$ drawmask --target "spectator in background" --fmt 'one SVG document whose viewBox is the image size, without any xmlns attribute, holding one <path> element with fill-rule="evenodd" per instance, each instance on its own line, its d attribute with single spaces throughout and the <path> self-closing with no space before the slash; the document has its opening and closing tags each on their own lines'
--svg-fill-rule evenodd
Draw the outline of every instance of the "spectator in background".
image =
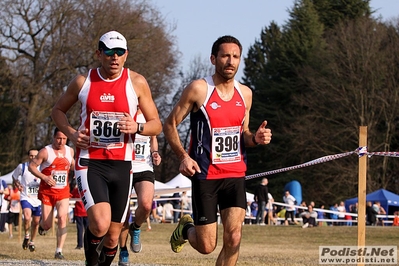
<svg viewBox="0 0 399 266">
<path fill-rule="evenodd" d="M 345 224 L 342 220 L 345 220 L 345 217 L 346 209 L 343 201 L 342 200 L 337 208 L 339 213 L 338 216 L 338 217 L 340 221 L 339 220 L 339 225 L 341 226 Z"/>
<path fill-rule="evenodd" d="M 334 220 L 338 220 L 338 204 L 336 203 L 330 207 L 330 210 L 334 212 L 330 213 L 330 219 Z M 331 221 L 329 225 L 334 226 L 338 225 L 337 224 L 337 222 L 335 221 L 332 222 Z"/>
<path fill-rule="evenodd" d="M 181 195 L 181 208 L 183 211 L 187 211 L 191 209 L 190 199 L 189 199 L 187 195 L 187 191 L 183 191 Z M 191 213 L 189 212 L 183 212 L 186 213 Z"/>
<path fill-rule="evenodd" d="M 79 199 L 81 199 L 80 194 L 78 190 L 77 184 L 76 183 L 74 187 L 72 190 L 71 194 L 71 198 L 73 198 L 77 199 L 75 203 L 74 212 L 74 219 L 76 224 L 77 232 L 77 245 L 74 249 L 82 249 L 83 247 L 83 236 L 85 231 L 88 226 L 88 220 L 87 213 L 84 206 L 83 202 Z"/>
<path fill-rule="evenodd" d="M 366 224 L 371 226 L 375 226 L 377 222 L 377 218 L 376 216 L 378 213 L 373 206 L 372 202 L 370 201 L 369 200 L 366 204 Z"/>
<path fill-rule="evenodd" d="M 161 222 L 161 217 L 158 215 L 157 210 L 157 204 L 156 200 L 153 200 L 151 214 L 152 218 L 154 222 Z"/>
<path fill-rule="evenodd" d="M 172 223 L 173 219 L 173 206 L 170 201 L 168 201 L 163 205 L 163 209 L 162 222 L 171 221 Z"/>
<path fill-rule="evenodd" d="M 263 178 L 261 182 L 257 187 L 257 188 L 255 192 L 255 200 L 258 204 L 258 210 L 256 218 L 256 223 L 260 225 L 265 225 L 265 215 L 266 205 L 268 202 L 268 180 L 267 178 Z"/>
<path fill-rule="evenodd" d="M 158 216 L 160 217 L 160 221 L 162 222 L 163 212 L 163 204 L 159 203 L 157 203 L 157 206 L 156 211 Z"/>
<path fill-rule="evenodd" d="M 9 238 L 11 239 L 13 236 L 13 224 L 16 228 L 19 224 L 20 206 L 20 190 L 19 186 L 20 184 L 17 180 L 13 179 L 13 181 L 12 185 L 7 185 L 9 186 L 5 189 L 4 194 L 5 199 L 9 201 L 8 223 L 9 231 Z"/>
<path fill-rule="evenodd" d="M 394 217 L 392 226 L 399 226 L 399 212 L 397 211 L 394 212 Z"/>
<path fill-rule="evenodd" d="M 313 206 L 309 204 L 308 209 L 301 213 L 302 221 L 303 219 L 303 224 L 302 228 L 313 227 L 317 226 L 317 221 L 316 223 L 317 217 L 317 212 L 313 210 Z"/>
<path fill-rule="evenodd" d="M 353 206 L 352 204 L 352 209 L 349 211 L 353 214 L 357 214 L 358 212 L 358 202 L 356 202 Z M 352 222 L 353 226 L 357 226 L 357 216 L 352 216 Z"/>
<path fill-rule="evenodd" d="M 147 230 L 145 231 L 150 231 L 152 230 L 151 223 L 151 219 L 155 222 L 160 222 L 161 220 L 157 213 L 157 203 L 154 199 L 152 202 L 151 209 L 150 217 L 149 215 L 147 218 Z"/>
<path fill-rule="evenodd" d="M 376 200 L 372 206 L 374 210 L 378 213 L 379 211 L 379 204 L 378 206 L 377 202 Z"/>
<path fill-rule="evenodd" d="M 147 217 L 146 221 L 147 225 L 147 227 L 146 231 L 151 231 L 152 230 L 150 217 Z"/>
<path fill-rule="evenodd" d="M 0 177 L 0 210 L 3 203 L 4 200 L 5 202 L 4 198 L 4 194 L 3 196 L 4 190 L 7 186 L 5 182 L 4 181 L 4 185 L 3 186 L 3 181 Z"/>
<path fill-rule="evenodd" d="M 376 215 L 386 215 L 386 211 L 385 210 L 381 205 L 380 201 L 375 201 L 374 206 L 373 204 L 373 208 L 375 208 L 378 214 Z M 384 225 L 384 218 L 382 217 L 377 217 L 377 225 L 385 226 Z"/>
<path fill-rule="evenodd" d="M 257 215 L 258 209 L 258 205 L 256 201 L 255 202 L 255 198 L 254 201 L 251 202 L 251 209 L 252 217 L 256 217 Z"/>
<path fill-rule="evenodd" d="M 269 194 L 268 192 L 268 203 L 266 205 L 267 215 L 268 219 L 267 220 L 268 224 L 274 223 L 275 224 L 276 224 L 276 220 L 274 218 L 275 214 L 274 205 L 273 206 L 274 199 L 270 192 Z"/>
<path fill-rule="evenodd" d="M 9 205 L 9 201 L 8 201 L 4 199 L 0 210 L 0 232 L 2 233 L 7 232 L 8 228 L 7 230 L 6 224 L 8 219 Z M 5 187 L 7 187 L 7 184 L 5 184 Z M 2 195 L 1 195 L 2 197 L 4 196 Z M 8 224 L 7 225 L 8 227 Z"/>
<path fill-rule="evenodd" d="M 327 217 L 325 212 L 323 211 L 319 211 L 317 212 L 318 214 L 318 218 L 317 216 L 318 222 L 318 226 L 322 226 L 323 224 L 323 223 L 322 219 L 326 219 L 326 217 Z M 322 203 L 319 208 L 323 210 L 325 209 L 325 207 Z"/>
<path fill-rule="evenodd" d="M 301 201 L 301 202 L 298 209 L 297 208 L 296 216 L 298 217 L 302 217 L 302 215 L 301 214 L 307 210 L 307 206 L 306 201 L 302 200 L 304 201 Z"/>
<path fill-rule="evenodd" d="M 289 225 L 288 218 L 291 218 L 291 223 L 293 224 L 297 224 L 297 222 L 295 220 L 295 214 L 294 216 L 295 210 L 295 205 L 296 199 L 292 196 L 288 190 L 287 190 L 283 198 L 285 204 L 289 205 L 287 206 L 285 206 L 286 211 L 285 214 L 285 225 Z"/>
<path fill-rule="evenodd" d="M 345 214 L 345 220 L 347 221 L 346 224 L 348 226 L 352 226 L 352 216 L 349 214 L 353 212 L 352 211 L 353 205 L 349 205 L 349 209 L 347 214 Z"/>
<path fill-rule="evenodd" d="M 7 187 L 7 185 L 5 181 L 1 179 L 0 180 L 0 232 L 4 232 L 5 230 L 5 224 L 7 215 L 8 211 L 7 210 L 8 208 L 8 204 L 6 200 L 4 198 L 4 191 Z M 3 209 L 6 210 L 7 212 L 3 212 Z M 4 215 L 2 214 L 4 213 Z"/>
<path fill-rule="evenodd" d="M 282 207 L 277 213 L 277 219 L 281 219 L 280 220 L 284 218 L 285 219 L 286 212 L 286 208 L 284 207 Z M 282 224 L 283 224 L 282 220 L 281 223 Z"/>
<path fill-rule="evenodd" d="M 252 224 L 252 217 L 251 206 L 251 202 L 249 201 L 247 201 L 247 204 L 245 218 L 244 223 L 247 224 Z"/>
<path fill-rule="evenodd" d="M 181 209 L 180 200 L 180 196 L 179 192 L 175 192 L 172 196 L 173 200 L 171 201 L 173 206 L 174 211 L 173 214 L 173 222 L 176 223 L 178 222 L 180 217 L 182 216 L 180 210 Z M 175 187 L 178 188 L 179 188 L 179 186 Z M 177 210 L 178 210 L 180 211 L 176 211 Z"/>
</svg>

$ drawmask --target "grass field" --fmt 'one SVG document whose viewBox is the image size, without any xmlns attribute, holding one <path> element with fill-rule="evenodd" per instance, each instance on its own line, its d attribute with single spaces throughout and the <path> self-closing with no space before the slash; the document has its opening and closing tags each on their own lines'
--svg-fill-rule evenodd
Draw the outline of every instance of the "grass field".
<svg viewBox="0 0 399 266">
<path fill-rule="evenodd" d="M 239 259 L 237 265 L 290 265 L 318 265 L 318 254 L 319 246 L 334 245 L 357 246 L 357 227 L 330 227 L 326 226 L 303 229 L 299 226 L 268 226 L 244 225 L 243 235 Z M 221 231 L 223 227 L 219 226 L 219 241 L 217 249 L 211 255 L 201 255 L 187 244 L 181 253 L 176 254 L 171 251 L 169 244 L 169 237 L 175 226 L 174 224 L 152 224 L 152 231 L 142 231 L 143 251 L 137 254 L 130 253 L 130 263 L 136 265 L 214 265 L 222 244 Z M 8 239 L 8 234 L 0 234 L 0 263 L 11 259 L 24 260 L 52 260 L 55 252 L 55 237 L 50 235 L 38 236 L 35 242 L 37 251 L 33 253 L 22 249 L 22 240 L 15 231 L 13 239 Z M 366 227 L 366 246 L 379 246 L 398 245 L 399 235 L 399 227 Z M 67 261 L 74 261 L 78 264 L 84 265 L 84 257 L 83 250 L 75 250 L 76 242 L 76 230 L 74 224 L 69 224 L 67 240 L 63 252 Z M 117 258 L 113 261 L 117 263 Z"/>
</svg>

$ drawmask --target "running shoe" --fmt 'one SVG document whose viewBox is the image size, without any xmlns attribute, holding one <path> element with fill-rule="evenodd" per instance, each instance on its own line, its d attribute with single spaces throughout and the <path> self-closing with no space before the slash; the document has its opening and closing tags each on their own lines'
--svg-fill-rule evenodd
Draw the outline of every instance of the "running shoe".
<svg viewBox="0 0 399 266">
<path fill-rule="evenodd" d="M 194 222 L 192 218 L 189 214 L 185 214 L 179 221 L 179 222 L 176 228 L 173 232 L 170 238 L 171 249 L 176 253 L 180 253 L 182 249 L 187 240 L 183 239 L 183 229 L 185 225 L 191 223 L 193 224 Z"/>
<path fill-rule="evenodd" d="M 142 247 L 140 237 L 141 230 L 139 229 L 135 229 L 132 222 L 129 227 L 129 233 L 131 237 L 130 248 L 134 253 L 139 253 L 142 249 Z"/>
<path fill-rule="evenodd" d="M 29 241 L 29 236 L 28 238 L 24 238 L 24 240 L 22 244 L 22 248 L 25 250 L 27 250 Z"/>
<path fill-rule="evenodd" d="M 60 259 L 61 260 L 65 259 L 63 254 L 60 252 L 56 252 L 54 258 L 56 259 Z"/>
<path fill-rule="evenodd" d="M 35 246 L 33 242 L 30 242 L 29 244 L 29 248 L 30 252 L 35 252 Z"/>
<path fill-rule="evenodd" d="M 129 264 L 129 254 L 127 250 L 120 250 L 119 257 L 119 259 L 118 266 L 128 266 Z"/>
<path fill-rule="evenodd" d="M 43 236 L 46 235 L 47 231 L 45 230 L 39 225 L 38 232 L 38 233 Z"/>
</svg>

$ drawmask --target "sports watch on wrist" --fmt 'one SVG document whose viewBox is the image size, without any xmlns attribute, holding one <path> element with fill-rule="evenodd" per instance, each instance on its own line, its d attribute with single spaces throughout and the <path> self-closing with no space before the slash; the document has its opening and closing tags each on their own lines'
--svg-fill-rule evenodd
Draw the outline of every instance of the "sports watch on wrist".
<svg viewBox="0 0 399 266">
<path fill-rule="evenodd" d="M 137 133 L 142 133 L 144 129 L 144 123 L 137 123 Z"/>
</svg>

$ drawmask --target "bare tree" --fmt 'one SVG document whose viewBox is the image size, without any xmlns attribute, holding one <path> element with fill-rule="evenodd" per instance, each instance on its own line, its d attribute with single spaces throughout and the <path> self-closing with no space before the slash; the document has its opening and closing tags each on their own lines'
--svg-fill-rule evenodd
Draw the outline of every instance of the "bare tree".
<svg viewBox="0 0 399 266">
<path fill-rule="evenodd" d="M 397 148 L 397 118 L 399 114 L 399 92 L 398 87 L 399 75 L 399 42 L 398 27 L 390 26 L 366 18 L 342 24 L 326 34 L 327 50 L 318 56 L 318 61 L 300 71 L 311 91 L 296 98 L 296 103 L 303 108 L 305 115 L 298 119 L 297 123 L 291 127 L 297 130 L 286 133 L 296 137 L 298 150 L 294 147 L 292 152 L 301 152 L 317 157 L 323 155 L 355 150 L 358 146 L 359 126 L 368 126 L 368 151 L 391 151 Z M 351 196 L 357 194 L 357 156 L 352 157 L 310 169 L 306 180 L 308 193 L 314 196 L 321 195 L 333 198 Z M 387 188 L 396 183 L 397 163 L 393 164 L 393 158 L 373 156 L 369 161 L 367 182 L 369 192 L 379 188 Z"/>
</svg>

